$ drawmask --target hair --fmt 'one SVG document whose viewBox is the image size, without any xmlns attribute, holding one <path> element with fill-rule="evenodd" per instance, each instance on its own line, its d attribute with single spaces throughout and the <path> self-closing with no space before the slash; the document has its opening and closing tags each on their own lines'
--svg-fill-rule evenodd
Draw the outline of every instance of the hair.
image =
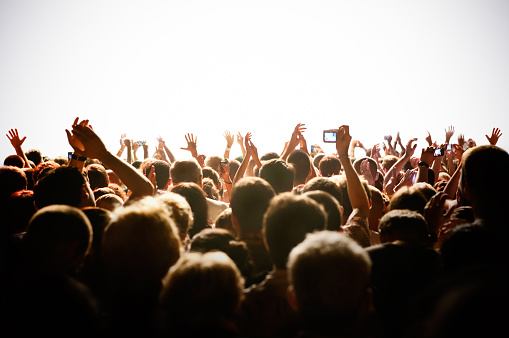
<svg viewBox="0 0 509 338">
<path fill-rule="evenodd" d="M 371 230 L 378 231 L 378 226 L 380 219 L 383 215 L 389 202 L 388 198 L 381 192 L 376 188 L 370 185 L 371 197 L 371 207 L 370 212 L 368 217 L 369 223 L 369 227 Z"/>
<path fill-rule="evenodd" d="M 192 225 L 188 230 L 189 235 L 191 239 L 196 233 L 209 226 L 208 225 L 208 207 L 205 194 L 200 186 L 195 183 L 188 182 L 184 182 L 173 186 L 170 191 L 179 195 L 183 196 L 189 204 L 193 214 L 193 221 Z"/>
<path fill-rule="evenodd" d="M 287 162 L 293 164 L 295 171 L 295 175 L 294 179 L 295 183 L 301 182 L 305 182 L 305 181 L 309 175 L 311 167 L 311 160 L 308 154 L 300 149 L 295 149 L 297 150 L 292 151 L 288 157 Z"/>
<path fill-rule="evenodd" d="M 102 242 L 104 231 L 107 226 L 111 220 L 111 211 L 102 208 L 96 207 L 86 207 L 82 209 L 82 210 L 89 220 L 91 224 L 93 231 L 93 236 L 90 251 L 96 258 L 100 257 L 102 246 Z"/>
<path fill-rule="evenodd" d="M 69 157 L 65 155 L 61 155 L 56 157 L 52 160 L 56 163 L 61 166 L 67 165 L 69 161 L 68 158 Z"/>
<path fill-rule="evenodd" d="M 170 165 L 166 161 L 149 158 L 144 160 L 140 166 L 140 169 L 145 176 L 148 177 L 150 173 L 152 166 L 155 171 L 156 188 L 162 190 L 166 188 L 168 184 L 170 177 Z"/>
<path fill-rule="evenodd" d="M 153 297 L 157 297 L 161 286 L 161 281 L 170 267 L 177 262 L 181 253 L 181 246 L 176 227 L 163 206 L 152 197 L 145 197 L 117 210 L 111 214 L 111 223 L 105 228 L 102 246 L 102 254 L 106 275 L 112 283 L 115 292 L 126 295 L 124 292 L 130 292 L 129 296 L 138 297 L 137 292 L 153 292 Z"/>
<path fill-rule="evenodd" d="M 27 252 L 33 261 L 48 263 L 64 262 L 70 258 L 61 256 L 58 250 L 55 250 L 55 246 L 61 243 L 68 243 L 77 242 L 78 244 L 75 249 L 73 258 L 79 257 L 80 255 L 84 257 L 89 250 L 92 242 L 93 231 L 90 222 L 84 213 L 79 209 L 75 207 L 64 205 L 52 205 L 41 209 L 36 212 L 29 222 L 27 230 L 23 240 L 25 244 Z M 65 266 L 69 267 L 70 262 L 66 261 Z"/>
<path fill-rule="evenodd" d="M 271 185 L 266 181 L 260 178 L 252 177 L 248 177 L 240 179 L 233 187 L 230 202 L 230 206 L 232 210 L 232 214 L 237 218 L 241 234 L 257 233 L 261 233 L 263 220 L 263 216 L 267 209 L 271 200 L 276 194 Z"/>
<path fill-rule="evenodd" d="M 260 173 L 259 177 L 267 181 L 273 188 L 277 194 L 284 192 L 289 192 L 293 190 L 294 175 L 295 169 L 294 171 L 293 165 L 289 164 L 282 160 L 278 159 L 271 159 L 264 163 L 260 169 Z"/>
<path fill-rule="evenodd" d="M 264 216 L 263 223 L 263 232 L 270 257 L 274 265 L 280 269 L 285 269 L 290 251 L 298 244 L 304 240 L 306 234 L 318 230 L 324 230 L 326 222 L 326 214 L 322 207 L 316 202 L 307 196 L 290 193 L 282 193 L 272 199 Z"/>
<path fill-rule="evenodd" d="M 27 179 L 25 174 L 21 168 L 10 166 L 4 166 L 0 168 L 0 208 L 3 208 L 3 205 L 5 202 L 14 192 L 22 190 L 26 190 L 27 186 Z"/>
<path fill-rule="evenodd" d="M 327 192 L 337 200 L 341 206 L 342 193 L 338 185 L 328 178 L 324 177 L 315 177 L 307 182 L 304 186 L 302 192 L 305 193 L 310 191 L 314 191 L 318 190 Z"/>
<path fill-rule="evenodd" d="M 214 200 L 220 200 L 221 198 L 220 194 L 218 190 L 215 185 L 213 180 L 207 177 L 204 177 L 202 181 L 202 188 L 208 198 Z"/>
<path fill-rule="evenodd" d="M 207 191 L 205 188 L 205 184 L 203 180 L 202 181 L 202 186 L 208 197 L 212 199 L 219 200 L 220 200 L 223 194 L 223 188 L 220 184 L 220 177 L 218 172 L 212 168 L 207 166 L 203 168 L 202 167 L 202 171 L 203 179 L 207 178 L 211 180 L 213 184 L 213 187 L 207 187 Z M 215 197 L 216 198 L 209 197 L 211 196 Z M 209 195 L 210 192 L 210 196 Z"/>
<path fill-rule="evenodd" d="M 182 242 L 184 243 L 189 230 L 193 223 L 193 212 L 188 202 L 185 197 L 174 192 L 169 192 L 162 195 L 157 196 L 156 199 L 162 203 L 165 208 L 169 213 L 171 218 L 175 221 L 175 224 L 178 230 L 179 236 Z"/>
<path fill-rule="evenodd" d="M 360 167 L 362 162 L 366 159 L 369 163 L 369 165 L 370 171 L 374 180 L 378 171 L 378 166 L 376 161 L 372 158 L 365 156 L 357 159 L 353 162 L 353 166 L 356 171 L 360 176 L 361 174 Z"/>
<path fill-rule="evenodd" d="M 86 169 L 91 189 L 94 190 L 98 188 L 108 187 L 109 183 L 109 178 L 106 171 L 104 165 L 94 163 L 87 166 Z"/>
<path fill-rule="evenodd" d="M 289 284 L 293 290 L 298 307 L 306 326 L 311 327 L 314 331 L 327 333 L 340 327 L 352 325 L 357 318 L 362 301 L 366 295 L 369 282 L 372 262 L 366 251 L 353 240 L 344 234 L 330 231 L 322 231 L 306 235 L 306 239 L 292 250 L 289 257 L 288 266 Z"/>
<path fill-rule="evenodd" d="M 231 215 L 232 217 L 232 212 L 231 208 L 226 208 L 228 209 L 223 210 L 217 217 L 214 223 L 216 229 L 218 228 L 228 230 L 236 239 L 238 236 L 237 232 L 234 228 L 232 222 Z"/>
<path fill-rule="evenodd" d="M 279 159 L 279 154 L 275 152 L 267 152 L 260 157 L 260 161 L 268 161 L 274 159 Z"/>
<path fill-rule="evenodd" d="M 20 168 L 23 168 L 24 166 L 24 160 L 18 155 L 8 155 L 4 160 L 4 166 L 12 166 Z"/>
<path fill-rule="evenodd" d="M 36 166 L 42 162 L 43 162 L 43 159 L 41 151 L 37 149 L 31 149 L 24 153 L 29 161 L 30 159 L 34 164 Z"/>
<path fill-rule="evenodd" d="M 34 168 L 33 177 L 34 184 L 36 184 L 38 180 L 45 176 L 48 171 L 52 169 L 54 169 L 61 166 L 56 162 L 54 161 L 44 161 L 46 162 L 42 162 L 39 164 Z"/>
<path fill-rule="evenodd" d="M 110 211 L 113 211 L 122 206 L 123 206 L 124 202 L 120 197 L 115 194 L 111 193 L 107 194 L 105 194 L 96 199 L 96 206 Z"/>
<path fill-rule="evenodd" d="M 126 192 L 123 190 L 121 186 L 120 186 L 116 183 L 110 183 L 108 186 L 109 190 L 110 189 L 125 202 L 128 199 L 127 196 Z"/>
<path fill-rule="evenodd" d="M 4 232 L 9 235 L 20 233 L 26 231 L 29 222 L 31 218 L 37 210 L 36 209 L 34 203 L 33 191 L 29 190 L 21 190 L 14 192 L 6 202 L 3 214 L 4 218 L 3 219 L 4 224 L 0 227 L 2 232 Z"/>
<path fill-rule="evenodd" d="M 241 162 L 235 159 L 231 160 L 230 159 L 229 170 L 229 176 L 231 180 L 232 182 L 234 178 L 236 173 L 239 168 L 241 164 Z"/>
<path fill-rule="evenodd" d="M 323 207 L 327 215 L 327 220 L 325 228 L 326 230 L 335 231 L 341 231 L 342 216 L 341 207 L 339 203 L 336 198 L 329 193 L 325 191 L 319 190 L 311 190 L 304 193 L 303 196 L 309 197 L 315 201 Z"/>
<path fill-rule="evenodd" d="M 388 172 L 392 167 L 399 159 L 397 156 L 391 155 L 387 155 L 382 158 L 381 167 L 386 171 L 384 172 Z"/>
<path fill-rule="evenodd" d="M 93 191 L 95 200 L 96 200 L 100 197 L 107 194 L 115 194 L 114 190 L 108 187 L 101 187 L 103 188 L 98 188 Z"/>
<path fill-rule="evenodd" d="M 213 155 L 215 156 L 210 156 L 205 159 L 205 166 L 207 166 L 214 170 L 214 171 L 218 172 L 220 163 L 223 159 L 221 156 Z"/>
<path fill-rule="evenodd" d="M 388 211 L 399 209 L 406 209 L 420 213 L 422 215 L 427 202 L 426 198 L 419 190 L 412 187 L 402 187 L 393 195 L 387 208 Z"/>
<path fill-rule="evenodd" d="M 185 182 L 190 182 L 200 184 L 202 176 L 202 169 L 196 159 L 193 158 L 188 160 L 178 160 L 172 163 L 170 171 L 173 185 Z"/>
<path fill-rule="evenodd" d="M 319 162 L 320 162 L 322 158 L 326 156 L 325 153 L 320 153 L 316 154 L 313 158 L 313 164 L 315 168 L 319 169 Z"/>
<path fill-rule="evenodd" d="M 426 202 L 430 200 L 437 192 L 437 190 L 427 182 L 416 182 L 411 188 L 422 193 L 426 200 Z"/>
<path fill-rule="evenodd" d="M 33 168 L 22 168 L 23 172 L 24 172 L 27 179 L 27 189 L 29 190 L 33 190 L 34 186 L 33 175 L 35 169 Z"/>
<path fill-rule="evenodd" d="M 334 176 L 330 178 L 340 187 L 341 193 L 341 197 L 340 204 L 343 208 L 343 219 L 348 218 L 353 210 L 350 199 L 348 193 L 348 183 L 345 175 L 338 176 Z M 361 183 L 367 196 L 368 200 L 371 200 L 371 192 L 369 186 L 365 180 L 361 179 Z"/>
<path fill-rule="evenodd" d="M 397 240 L 399 240 L 415 244 L 421 244 L 428 240 L 429 236 L 429 233 L 426 221 L 422 215 L 415 211 L 400 209 L 402 210 L 393 210 L 388 212 L 380 219 L 379 228 L 380 236 L 391 242 Z"/>
<path fill-rule="evenodd" d="M 326 155 L 321 158 L 318 164 L 318 168 L 320 171 L 321 176 L 326 177 L 330 177 L 334 175 L 339 175 L 342 168 L 342 167 L 341 163 L 337 157 L 330 155 Z"/>
<path fill-rule="evenodd" d="M 194 236 L 190 246 L 190 252 L 198 252 L 203 253 L 215 251 L 220 251 L 226 253 L 235 263 L 247 283 L 251 279 L 253 271 L 253 263 L 247 245 L 242 241 L 236 240 L 232 233 L 225 229 L 215 228 L 213 229 L 204 229 Z"/>
<path fill-rule="evenodd" d="M 78 169 L 73 167 L 62 166 L 54 169 L 46 173 L 46 176 L 38 180 L 34 188 L 34 195 L 36 207 L 40 209 L 46 206 L 54 204 L 62 204 L 79 207 L 82 201 L 82 190 L 84 185 L 88 184 L 84 176 L 80 173 Z"/>
</svg>

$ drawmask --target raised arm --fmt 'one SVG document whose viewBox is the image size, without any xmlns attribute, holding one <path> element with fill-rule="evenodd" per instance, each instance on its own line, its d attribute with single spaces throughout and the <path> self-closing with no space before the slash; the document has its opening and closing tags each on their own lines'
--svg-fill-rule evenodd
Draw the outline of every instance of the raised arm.
<svg viewBox="0 0 509 338">
<path fill-rule="evenodd" d="M 73 157 L 76 162 L 70 162 L 70 164 L 76 164 L 82 168 L 85 157 L 98 159 L 114 172 L 115 172 L 124 184 L 132 191 L 131 198 L 154 195 L 154 187 L 150 181 L 139 171 L 107 150 L 103 142 L 88 124 L 88 119 L 78 123 L 77 117 L 72 127 L 72 132 L 66 130 L 69 143 L 74 149 Z"/>
<path fill-rule="evenodd" d="M 297 146 L 300 142 L 299 137 L 306 129 L 305 125 L 301 123 L 299 123 L 295 127 L 290 140 L 283 153 L 281 156 L 282 160 L 286 161 L 291 152 L 294 151 Z"/>
<path fill-rule="evenodd" d="M 167 161 L 170 163 L 171 163 L 175 162 L 175 158 L 173 154 L 170 150 L 166 144 L 164 140 L 160 135 L 157 139 L 159 145 L 164 151 L 167 157 Z"/>
<path fill-rule="evenodd" d="M 17 129 L 10 129 L 9 131 L 6 135 L 14 149 L 15 149 L 17 155 L 18 155 L 23 159 L 24 163 L 24 168 L 30 168 L 30 167 L 27 156 L 26 155 L 22 149 L 22 145 L 25 140 L 26 140 L 26 136 L 20 139 L 19 134 Z"/>
<path fill-rule="evenodd" d="M 405 149 L 405 153 L 389 170 L 385 175 L 384 180 L 384 185 L 388 182 L 391 177 L 396 178 L 397 174 L 401 171 L 407 161 L 411 158 L 414 153 L 417 146 L 417 144 L 413 145 L 413 142 L 417 141 L 417 138 L 413 138 L 408 141 L 406 146 Z"/>
<path fill-rule="evenodd" d="M 344 125 L 339 128 L 337 133 L 336 144 L 336 148 L 338 155 L 340 161 L 347 180 L 347 189 L 349 198 L 353 209 L 360 209 L 367 215 L 369 215 L 369 201 L 360 179 L 352 164 L 348 155 L 348 151 L 350 144 L 352 138 L 349 133 L 349 126 Z"/>
<path fill-rule="evenodd" d="M 237 142 L 241 149 L 243 157 L 244 156 L 246 155 L 246 150 L 244 145 L 244 141 L 242 136 L 240 132 L 238 132 L 237 135 Z"/>
<path fill-rule="evenodd" d="M 495 145 L 497 144 L 499 139 L 502 134 L 499 128 L 493 128 L 491 136 L 489 137 L 487 134 L 485 135 L 490 144 L 491 145 Z"/>
<path fill-rule="evenodd" d="M 248 165 L 250 159 L 252 155 L 252 150 L 250 146 L 250 143 L 251 133 L 248 132 L 244 138 L 246 153 L 242 162 L 236 173 L 233 181 L 233 185 L 235 185 L 239 180 L 243 178 Z"/>
<path fill-rule="evenodd" d="M 234 135 L 232 135 L 229 131 L 225 131 L 223 135 L 225 138 L 227 143 L 223 157 L 225 159 L 229 159 L 230 153 L 231 148 L 234 142 Z"/>
<path fill-rule="evenodd" d="M 117 157 L 121 157 L 123 152 L 124 151 L 126 146 L 125 145 L 124 141 L 126 137 L 126 136 L 125 132 L 124 134 L 121 134 L 120 143 L 120 148 L 117 153 Z"/>
</svg>

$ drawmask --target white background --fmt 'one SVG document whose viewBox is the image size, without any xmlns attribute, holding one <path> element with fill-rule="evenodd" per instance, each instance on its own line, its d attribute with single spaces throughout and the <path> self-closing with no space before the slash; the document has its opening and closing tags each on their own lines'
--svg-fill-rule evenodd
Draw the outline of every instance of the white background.
<svg viewBox="0 0 509 338">
<path fill-rule="evenodd" d="M 455 125 L 454 142 L 460 132 L 480 144 L 487 144 L 485 136 L 494 127 L 502 128 L 501 147 L 509 150 L 509 2 L 504 0 L 418 1 L 183 1 L 0 1 L 0 124 L 3 135 L 15 127 L 26 139 L 23 149 L 37 148 L 50 158 L 70 152 L 65 134 L 75 117 L 87 118 L 112 152 L 117 152 L 121 133 L 135 140 L 147 140 L 153 151 L 157 136 L 162 136 L 178 158 L 188 154 L 177 149 L 186 146 L 184 135 L 189 132 L 198 136 L 198 151 L 207 155 L 223 154 L 225 144 L 223 131 L 251 132 L 260 154 L 270 151 L 280 152 L 296 124 L 305 122 L 308 144 L 321 143 L 322 130 L 349 123 L 352 136 L 368 146 L 383 141 L 383 135 L 400 131 L 404 144 L 409 137 L 419 137 L 419 149 L 425 145 L 426 130 L 441 144 L 446 126 Z M 0 141 L 0 159 L 15 152 L 4 135 Z M 236 144 L 232 150 L 232 157 L 241 154 Z M 324 150 L 332 152 L 334 148 L 327 144 Z"/>
</svg>

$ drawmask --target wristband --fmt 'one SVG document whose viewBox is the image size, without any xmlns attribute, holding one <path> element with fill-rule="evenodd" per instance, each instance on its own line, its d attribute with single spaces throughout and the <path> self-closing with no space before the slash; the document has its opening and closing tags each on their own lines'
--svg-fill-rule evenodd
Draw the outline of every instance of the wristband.
<svg viewBox="0 0 509 338">
<path fill-rule="evenodd" d="M 228 150 L 231 150 L 231 147 L 227 146 L 226 149 L 226 150 L 230 151 Z"/>
<path fill-rule="evenodd" d="M 418 166 L 424 166 L 429 169 L 429 165 L 425 162 L 423 161 L 419 161 L 418 164 Z"/>
<path fill-rule="evenodd" d="M 71 157 L 71 159 L 80 161 L 84 162 L 87 158 L 88 157 L 78 156 L 76 154 L 72 154 Z"/>
</svg>

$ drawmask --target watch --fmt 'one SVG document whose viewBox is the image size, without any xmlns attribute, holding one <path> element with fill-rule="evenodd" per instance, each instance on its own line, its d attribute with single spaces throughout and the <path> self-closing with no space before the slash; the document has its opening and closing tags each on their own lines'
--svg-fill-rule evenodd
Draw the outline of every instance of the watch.
<svg viewBox="0 0 509 338">
<path fill-rule="evenodd" d="M 422 161 L 419 161 L 418 164 L 418 166 L 426 166 L 424 167 L 429 168 L 429 166 L 426 162 Z"/>
</svg>

